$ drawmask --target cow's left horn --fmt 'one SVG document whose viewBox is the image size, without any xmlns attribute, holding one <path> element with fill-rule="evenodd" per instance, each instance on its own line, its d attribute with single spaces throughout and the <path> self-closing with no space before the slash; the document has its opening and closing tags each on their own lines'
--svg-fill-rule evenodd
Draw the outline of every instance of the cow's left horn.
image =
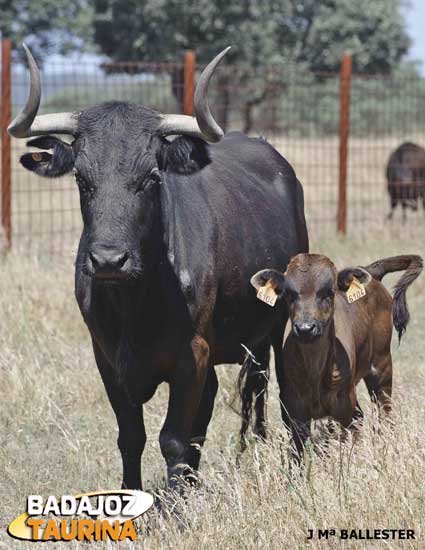
<svg viewBox="0 0 425 550">
<path fill-rule="evenodd" d="M 18 138 L 24 138 L 34 136 L 54 133 L 61 134 L 75 134 L 77 130 L 77 114 L 70 112 L 41 115 L 37 116 L 38 109 L 40 104 L 41 94 L 41 86 L 39 69 L 28 47 L 23 44 L 29 66 L 30 74 L 30 92 L 26 104 L 22 110 L 11 123 L 8 128 L 8 133 L 12 136 Z"/>
<path fill-rule="evenodd" d="M 211 113 L 208 102 L 208 89 L 211 78 L 217 66 L 230 49 L 230 45 L 216 56 L 207 66 L 202 73 L 197 84 L 194 101 L 194 107 L 196 118 L 185 115 L 162 115 L 163 119 L 159 128 L 160 135 L 174 135 L 179 134 L 190 135 L 203 138 L 211 142 L 217 142 L 223 137 L 224 133 L 222 129 L 216 122 Z"/>
</svg>

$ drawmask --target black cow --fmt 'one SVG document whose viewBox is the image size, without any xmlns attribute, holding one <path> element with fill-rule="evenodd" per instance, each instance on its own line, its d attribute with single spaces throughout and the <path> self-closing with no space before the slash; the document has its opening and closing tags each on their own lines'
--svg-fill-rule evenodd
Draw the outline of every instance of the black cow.
<svg viewBox="0 0 425 550">
<path fill-rule="evenodd" d="M 388 218 L 391 219 L 395 208 L 399 202 L 403 210 L 403 221 L 406 221 L 406 211 L 409 206 L 413 210 L 417 210 L 418 206 L 418 199 L 422 198 L 424 210 L 425 208 L 425 149 L 411 142 L 405 142 L 398 147 L 389 157 L 386 174 L 388 185 L 388 192 L 390 196 L 391 208 Z"/>
<path fill-rule="evenodd" d="M 302 188 L 288 162 L 265 141 L 234 132 L 224 135 L 213 119 L 207 104 L 208 83 L 215 68 L 227 50 L 218 55 L 202 74 L 195 93 L 196 118 L 179 115 L 163 115 L 145 107 L 116 101 L 73 113 L 36 116 L 40 100 L 40 84 L 38 68 L 27 49 L 32 89 L 26 106 L 9 127 L 10 134 L 20 138 L 42 134 L 27 145 L 54 152 L 25 153 L 20 160 L 26 168 L 49 178 L 73 171 L 78 185 L 84 226 L 76 260 L 76 297 L 91 335 L 96 361 L 119 425 L 118 445 L 123 459 L 123 487 L 141 488 L 140 460 L 146 439 L 141 406 L 151 398 L 160 383 L 168 382 L 170 390 L 168 413 L 160 435 L 160 448 L 167 464 L 170 485 L 197 469 L 218 386 L 215 364 L 241 362 L 243 353 L 241 342 L 265 362 L 271 343 L 276 351 L 278 380 L 282 380 L 281 347 L 287 316 L 285 306 L 270 307 L 254 297 L 248 279 L 265 264 L 284 270 L 291 257 L 309 248 L 304 214 Z M 74 139 L 70 145 L 50 134 L 71 134 Z M 180 135 L 172 142 L 165 135 Z"/>
</svg>

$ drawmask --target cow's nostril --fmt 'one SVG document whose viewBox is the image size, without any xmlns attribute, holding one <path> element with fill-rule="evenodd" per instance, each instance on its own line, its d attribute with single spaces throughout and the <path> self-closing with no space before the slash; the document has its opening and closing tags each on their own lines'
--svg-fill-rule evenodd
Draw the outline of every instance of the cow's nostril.
<svg viewBox="0 0 425 550">
<path fill-rule="evenodd" d="M 89 255 L 93 268 L 97 269 L 98 265 L 99 265 L 98 258 L 96 254 L 90 252 Z"/>
<path fill-rule="evenodd" d="M 121 254 L 116 256 L 114 259 L 116 267 L 116 268 L 120 268 L 123 267 L 128 258 L 128 254 L 127 253 L 123 253 Z"/>
</svg>

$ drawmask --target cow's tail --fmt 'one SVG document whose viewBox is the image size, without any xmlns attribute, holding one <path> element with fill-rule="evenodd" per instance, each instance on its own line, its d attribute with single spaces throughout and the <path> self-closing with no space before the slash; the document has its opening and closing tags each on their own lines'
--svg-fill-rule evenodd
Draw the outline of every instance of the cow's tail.
<svg viewBox="0 0 425 550">
<path fill-rule="evenodd" d="M 261 358 L 261 363 L 257 358 L 247 347 L 243 346 L 246 352 L 245 358 L 238 376 L 237 385 L 241 403 L 241 415 L 242 421 L 240 431 L 240 449 L 242 453 L 246 448 L 246 433 L 249 427 L 251 421 L 253 404 L 255 399 L 257 417 L 256 422 L 256 427 L 258 428 L 257 424 L 262 423 L 265 413 L 265 405 L 269 375 L 269 367 L 270 351 L 268 350 Z M 254 428 L 254 432 L 258 431 Z"/>
<path fill-rule="evenodd" d="M 407 289 L 419 275 L 423 268 L 423 259 L 418 255 L 402 255 L 379 260 L 365 267 L 366 270 L 371 274 L 373 278 L 381 281 L 386 274 L 401 271 L 406 271 L 394 286 L 393 304 L 392 308 L 393 312 L 393 322 L 399 336 L 399 342 L 406 329 L 410 316 L 406 299 L 406 293 Z"/>
</svg>

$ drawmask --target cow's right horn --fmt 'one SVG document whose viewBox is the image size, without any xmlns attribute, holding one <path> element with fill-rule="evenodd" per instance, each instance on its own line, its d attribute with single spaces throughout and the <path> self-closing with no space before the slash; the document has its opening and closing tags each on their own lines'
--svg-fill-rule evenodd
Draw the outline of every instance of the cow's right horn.
<svg viewBox="0 0 425 550">
<path fill-rule="evenodd" d="M 230 45 L 217 55 L 207 66 L 202 73 L 197 84 L 194 99 L 194 107 L 196 118 L 185 115 L 162 115 L 162 121 L 159 128 L 160 135 L 175 135 L 180 134 L 201 137 L 211 142 L 217 142 L 223 137 L 224 133 L 222 129 L 216 122 L 211 113 L 208 102 L 208 91 L 211 78 L 217 66 L 230 49 Z"/>
<path fill-rule="evenodd" d="M 24 138 L 38 135 L 51 134 L 69 134 L 73 135 L 77 132 L 78 117 L 78 113 L 68 112 L 41 115 L 37 116 L 41 97 L 41 85 L 39 69 L 28 47 L 23 44 L 29 66 L 30 74 L 30 92 L 26 104 L 22 110 L 11 123 L 8 128 L 8 133 L 12 136 L 18 138 Z"/>
</svg>

